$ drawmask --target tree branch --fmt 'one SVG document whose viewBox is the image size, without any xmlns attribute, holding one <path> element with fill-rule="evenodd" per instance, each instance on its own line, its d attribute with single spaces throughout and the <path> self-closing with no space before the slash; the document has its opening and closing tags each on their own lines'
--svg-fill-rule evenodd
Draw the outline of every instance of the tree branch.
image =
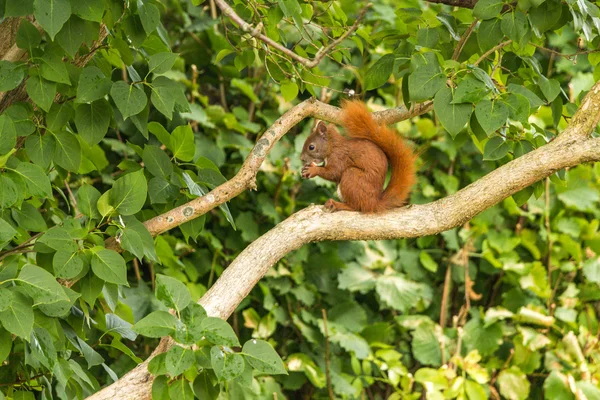
<svg viewBox="0 0 600 400">
<path fill-rule="evenodd" d="M 312 60 L 301 56 L 291 50 L 271 39 L 267 36 L 261 33 L 261 24 L 255 27 L 245 21 L 223 0 L 214 0 L 214 3 L 217 5 L 224 15 L 226 15 L 234 22 L 245 32 L 251 36 L 262 41 L 267 45 L 283 53 L 308 68 L 312 68 L 318 65 L 323 58 L 336 46 L 348 37 L 351 33 L 357 29 L 360 22 L 364 16 L 370 5 L 362 9 L 354 23 L 346 32 L 326 46 L 319 49 Z"/>
<path fill-rule="evenodd" d="M 587 162 L 600 160 L 600 138 L 589 138 L 600 117 L 600 81 L 587 94 L 581 106 L 561 135 L 555 140 L 502 166 L 453 195 L 425 205 L 414 205 L 381 214 L 362 214 L 354 212 L 327 213 L 322 206 L 311 206 L 294 214 L 262 236 L 243 250 L 199 302 L 207 311 L 208 315 L 225 319 L 229 316 L 271 267 L 288 253 L 308 243 L 329 240 L 373 240 L 407 238 L 436 234 L 460 225 L 511 195 L 561 169 Z M 148 362 L 154 356 L 166 351 L 174 344 L 170 337 L 165 337 L 149 358 L 113 384 L 90 396 L 87 400 L 150 400 L 153 377 L 148 371 Z M 291 110 L 283 116 L 294 121 L 299 121 L 311 110 L 314 116 L 335 115 L 335 107 L 320 105 L 314 100 L 307 100 L 290 115 Z M 281 119 L 269 130 L 280 129 Z M 384 119 L 385 113 L 378 113 L 377 118 Z M 406 112 L 396 112 L 405 115 L 410 113 Z"/>
<path fill-rule="evenodd" d="M 474 8 L 477 2 L 477 0 L 424 0 L 430 3 L 442 4 L 464 8 L 470 8 L 470 9 Z"/>
</svg>

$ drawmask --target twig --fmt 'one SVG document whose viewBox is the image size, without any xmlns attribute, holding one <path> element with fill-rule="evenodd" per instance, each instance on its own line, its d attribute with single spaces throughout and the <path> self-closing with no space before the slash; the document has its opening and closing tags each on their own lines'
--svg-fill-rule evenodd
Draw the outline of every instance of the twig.
<svg viewBox="0 0 600 400">
<path fill-rule="evenodd" d="M 552 279 L 551 281 L 552 273 L 551 254 L 553 245 L 551 237 L 550 212 L 550 180 L 548 176 L 545 180 L 545 210 L 544 214 L 547 242 L 548 240 L 548 253 L 546 262 L 547 272 L 547 277 L 548 283 L 552 288 Z M 548 300 L 548 306 L 549 308 L 552 301 L 552 295 Z"/>
<path fill-rule="evenodd" d="M 443 329 L 446 325 L 447 319 L 448 298 L 452 281 L 451 276 L 452 263 L 448 263 L 446 272 L 445 277 L 442 300 L 441 304 L 440 321 L 440 325 Z"/>
<path fill-rule="evenodd" d="M 566 54 L 568 53 L 561 53 L 552 49 L 536 44 L 532 43 L 528 43 L 539 49 L 545 51 L 550 52 L 550 53 L 555 55 L 556 56 L 563 57 L 568 59 L 572 59 L 572 58 L 577 56 L 582 55 L 593 53 L 600 52 L 600 49 L 595 49 L 583 51 L 579 51 L 574 53 Z"/>
<path fill-rule="evenodd" d="M 78 208 L 76 199 L 73 194 L 68 183 L 67 179 L 66 179 L 62 182 L 64 182 L 65 186 L 72 204 L 76 215 L 76 217 L 80 215 L 82 215 L 81 214 Z"/>
<path fill-rule="evenodd" d="M 22 250 L 33 245 L 31 242 L 43 234 L 45 232 L 41 232 L 32 236 L 24 242 L 21 244 L 11 249 L 6 250 L 2 252 L 0 252 L 0 261 L 2 260 L 9 255 L 14 253 L 18 253 Z"/>
<path fill-rule="evenodd" d="M 133 262 L 134 270 L 138 282 L 141 282 L 142 280 L 141 274 L 140 272 L 139 263 L 137 259 L 138 258 L 133 258 Z"/>
<path fill-rule="evenodd" d="M 476 18 L 471 25 L 466 30 L 455 48 L 454 52 L 451 59 L 457 61 L 463 49 L 465 44 L 471 35 L 474 29 L 478 22 Z"/>
<path fill-rule="evenodd" d="M 492 48 L 487 51 L 477 60 L 472 64 L 476 66 L 483 61 L 491 54 L 500 49 L 512 43 L 512 40 L 508 40 L 506 41 L 501 43 Z"/>
<path fill-rule="evenodd" d="M 323 323 L 324 327 L 325 341 L 325 360 L 326 378 L 329 396 L 330 400 L 335 400 L 332 385 L 330 373 L 330 355 L 329 340 L 327 322 L 327 314 L 325 309 L 322 309 Z"/>
<path fill-rule="evenodd" d="M 442 4 L 464 8 L 468 8 L 473 9 L 477 2 L 477 0 L 425 0 L 430 3 Z"/>
<path fill-rule="evenodd" d="M 223 0 L 214 0 L 215 4 L 220 8 L 223 14 L 227 16 L 240 27 L 243 31 L 260 40 L 269 46 L 283 53 L 308 68 L 313 68 L 318 65 L 323 58 L 336 46 L 344 40 L 353 32 L 357 29 L 360 22 L 366 13 L 370 5 L 362 9 L 352 26 L 345 33 L 325 47 L 318 50 L 313 59 L 308 59 L 299 55 L 291 50 L 276 42 L 260 32 L 259 26 L 255 27 L 245 21 Z"/>
</svg>

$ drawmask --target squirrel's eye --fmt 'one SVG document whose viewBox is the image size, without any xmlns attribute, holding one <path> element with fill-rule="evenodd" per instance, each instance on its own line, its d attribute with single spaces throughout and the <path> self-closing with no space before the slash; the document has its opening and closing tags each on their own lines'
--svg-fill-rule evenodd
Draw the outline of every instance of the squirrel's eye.
<svg viewBox="0 0 600 400">
<path fill-rule="evenodd" d="M 309 150 L 311 150 L 311 151 L 315 149 L 315 147 L 312 143 L 310 146 L 309 144 Z"/>
</svg>

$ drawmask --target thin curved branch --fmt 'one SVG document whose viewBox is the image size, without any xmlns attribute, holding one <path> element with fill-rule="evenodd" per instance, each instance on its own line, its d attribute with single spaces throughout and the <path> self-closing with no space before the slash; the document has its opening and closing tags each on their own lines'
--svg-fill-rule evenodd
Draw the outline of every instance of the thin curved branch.
<svg viewBox="0 0 600 400">
<path fill-rule="evenodd" d="M 468 8 L 470 9 L 474 8 L 477 3 L 477 0 L 425 0 L 426 2 L 433 3 L 442 4 L 464 8 Z"/>
<path fill-rule="evenodd" d="M 326 46 L 319 49 L 312 60 L 301 56 L 284 46 L 271 39 L 267 36 L 261 33 L 261 24 L 255 27 L 245 21 L 223 0 L 214 0 L 215 4 L 217 5 L 224 15 L 226 15 L 240 27 L 245 32 L 251 36 L 263 42 L 268 46 L 273 48 L 283 53 L 308 68 L 312 68 L 318 65 L 321 61 L 332 49 L 338 45 L 357 29 L 360 22 L 364 16 L 370 5 L 362 9 L 354 23 L 346 32 Z"/>
</svg>

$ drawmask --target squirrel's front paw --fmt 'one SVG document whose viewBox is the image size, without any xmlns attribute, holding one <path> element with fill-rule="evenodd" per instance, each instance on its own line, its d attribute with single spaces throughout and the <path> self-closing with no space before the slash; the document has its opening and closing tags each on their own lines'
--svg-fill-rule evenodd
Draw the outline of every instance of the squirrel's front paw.
<svg viewBox="0 0 600 400">
<path fill-rule="evenodd" d="M 324 206 L 327 211 L 332 212 L 337 211 L 336 202 L 332 199 L 328 199 L 324 205 Z"/>
<path fill-rule="evenodd" d="M 311 165 L 305 165 L 302 169 L 301 173 L 303 178 L 310 179 L 316 176 L 317 176 L 317 169 L 318 167 L 313 163 L 309 164 Z"/>
</svg>

